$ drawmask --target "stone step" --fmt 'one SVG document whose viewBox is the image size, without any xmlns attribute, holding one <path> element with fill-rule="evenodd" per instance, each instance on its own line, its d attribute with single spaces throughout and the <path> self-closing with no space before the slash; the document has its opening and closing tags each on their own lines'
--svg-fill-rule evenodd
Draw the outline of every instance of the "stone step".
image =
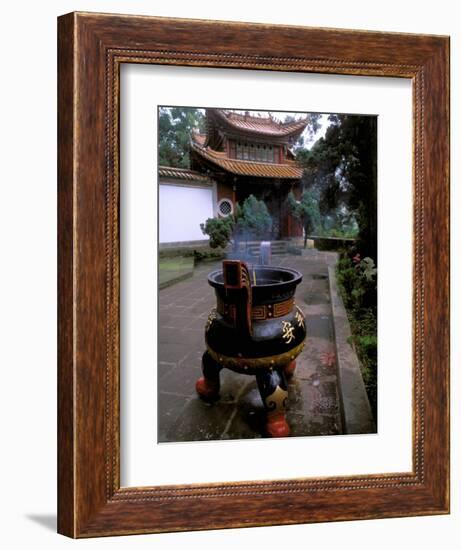
<svg viewBox="0 0 461 550">
<path fill-rule="evenodd" d="M 271 241 L 271 251 L 273 255 L 277 255 L 286 254 L 287 250 L 287 241 Z M 250 255 L 257 256 L 259 255 L 260 247 L 261 242 L 257 242 L 251 241 L 253 242 L 243 243 L 241 245 L 242 249 L 246 250 Z"/>
</svg>

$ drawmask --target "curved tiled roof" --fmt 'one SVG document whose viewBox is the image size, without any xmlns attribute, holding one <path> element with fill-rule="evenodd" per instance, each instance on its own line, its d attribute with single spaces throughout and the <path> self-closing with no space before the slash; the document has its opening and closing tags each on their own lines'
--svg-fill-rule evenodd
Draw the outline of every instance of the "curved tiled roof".
<svg viewBox="0 0 461 550">
<path fill-rule="evenodd" d="M 178 179 L 182 180 L 191 181 L 198 181 L 202 182 L 205 181 L 210 182 L 209 178 L 205 175 L 199 172 L 188 169 L 172 167 L 160 166 L 158 168 L 158 173 L 159 177 Z"/>
<path fill-rule="evenodd" d="M 301 133 L 309 122 L 307 117 L 299 120 L 285 123 L 279 122 L 270 117 L 258 117 L 247 114 L 243 114 L 217 109 L 210 109 L 219 119 L 228 125 L 238 130 L 258 134 L 263 134 L 267 136 L 282 137 L 289 136 L 293 134 Z"/>
<path fill-rule="evenodd" d="M 285 164 L 278 164 L 250 161 L 235 159 L 229 159 L 225 153 L 215 151 L 209 148 L 200 146 L 197 142 L 191 141 L 191 148 L 205 159 L 218 166 L 226 171 L 236 175 L 272 178 L 293 179 L 300 179 L 302 175 L 302 169 L 293 162 Z"/>
</svg>

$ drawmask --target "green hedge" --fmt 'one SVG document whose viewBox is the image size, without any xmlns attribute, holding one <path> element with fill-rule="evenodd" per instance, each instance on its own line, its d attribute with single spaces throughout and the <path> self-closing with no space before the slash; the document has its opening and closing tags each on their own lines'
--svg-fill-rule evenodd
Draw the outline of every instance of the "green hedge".
<svg viewBox="0 0 461 550">
<path fill-rule="evenodd" d="M 220 248 L 215 249 L 211 249 L 207 246 L 203 247 L 175 247 L 160 249 L 158 254 L 160 259 L 182 257 L 193 257 L 196 261 L 209 260 L 219 260 L 225 257 L 225 250 Z"/>
</svg>

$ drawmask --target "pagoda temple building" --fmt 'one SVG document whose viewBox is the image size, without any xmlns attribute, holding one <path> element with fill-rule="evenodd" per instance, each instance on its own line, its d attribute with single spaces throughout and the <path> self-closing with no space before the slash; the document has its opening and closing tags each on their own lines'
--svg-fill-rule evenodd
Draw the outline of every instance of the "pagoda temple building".
<svg viewBox="0 0 461 550">
<path fill-rule="evenodd" d="M 236 112 L 218 109 L 206 109 L 206 134 L 192 133 L 190 148 L 191 170 L 175 174 L 183 179 L 179 185 L 184 186 L 187 177 L 187 185 L 202 185 L 202 194 L 209 189 L 209 197 L 206 209 L 216 216 L 225 217 L 233 214 L 237 203 L 241 203 L 251 194 L 264 201 L 272 217 L 272 240 L 302 237 L 302 226 L 291 214 L 286 203 L 287 194 L 292 190 L 298 199 L 301 194 L 301 184 L 302 168 L 298 166 L 292 148 L 304 130 L 308 122 L 307 118 L 290 122 L 280 122 L 271 117 L 256 116 L 247 112 L 241 114 Z M 162 181 L 162 176 L 168 168 L 159 167 L 159 182 L 162 191 L 162 183 L 173 185 L 173 180 Z M 181 194 L 176 192 L 176 207 L 181 201 Z M 162 238 L 162 223 L 160 223 L 160 243 L 168 239 Z M 189 214 L 189 221 L 198 225 Z M 192 199 L 191 192 L 188 200 Z M 166 228 L 163 233 L 167 234 Z"/>
<path fill-rule="evenodd" d="M 286 196 L 291 190 L 299 197 L 302 169 L 296 164 L 292 148 L 306 127 L 307 119 L 283 123 L 271 117 L 263 117 L 216 109 L 206 109 L 206 134 L 193 134 L 191 145 L 191 168 L 206 175 L 217 182 L 218 215 L 228 215 L 232 213 L 237 202 L 241 203 L 251 194 L 265 202 L 273 219 L 273 239 L 296 237 L 303 235 L 300 224 L 292 218 L 285 204 Z"/>
</svg>

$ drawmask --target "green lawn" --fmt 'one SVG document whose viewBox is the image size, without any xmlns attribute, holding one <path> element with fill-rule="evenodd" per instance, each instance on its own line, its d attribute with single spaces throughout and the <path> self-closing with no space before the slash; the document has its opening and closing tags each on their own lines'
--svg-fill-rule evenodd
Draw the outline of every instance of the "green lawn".
<svg viewBox="0 0 461 550">
<path fill-rule="evenodd" d="M 194 257 L 174 257 L 172 258 L 160 258 L 159 263 L 159 284 L 160 288 L 172 284 L 175 280 L 184 278 L 192 274 L 194 266 Z"/>
</svg>

